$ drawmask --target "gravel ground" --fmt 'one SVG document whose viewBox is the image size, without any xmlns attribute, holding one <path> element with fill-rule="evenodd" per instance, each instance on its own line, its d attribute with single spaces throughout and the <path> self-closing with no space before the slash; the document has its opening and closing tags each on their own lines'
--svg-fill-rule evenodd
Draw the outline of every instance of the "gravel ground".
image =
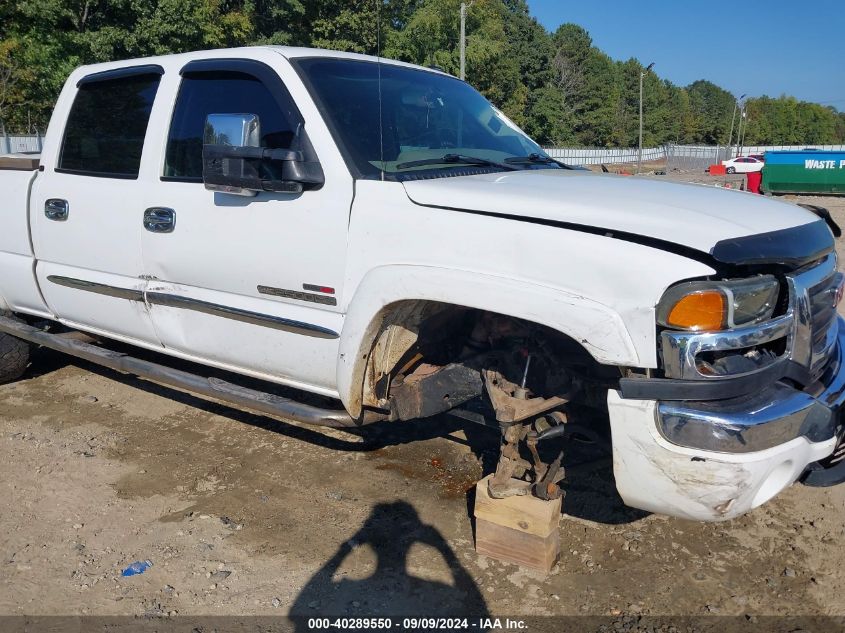
<svg viewBox="0 0 845 633">
<path fill-rule="evenodd" d="M 40 350 L 23 381 L 0 388 L 0 614 L 195 615 L 375 615 L 382 614 L 453 615 L 464 612 L 501 616 L 577 614 L 581 615 L 844 614 L 845 558 L 843 554 L 845 487 L 818 490 L 797 485 L 764 506 L 739 519 L 719 524 L 703 524 L 645 514 L 625 508 L 616 494 L 608 469 L 573 477 L 561 521 L 562 559 L 548 577 L 474 554 L 470 513 L 473 483 L 492 465 L 497 438 L 482 430 L 441 419 L 369 429 L 365 434 L 311 429 L 248 413 Z M 845 198 L 800 198 L 829 208 L 845 227 Z M 153 564 L 144 574 L 123 578 L 120 571 L 134 561 L 148 560 Z"/>
</svg>

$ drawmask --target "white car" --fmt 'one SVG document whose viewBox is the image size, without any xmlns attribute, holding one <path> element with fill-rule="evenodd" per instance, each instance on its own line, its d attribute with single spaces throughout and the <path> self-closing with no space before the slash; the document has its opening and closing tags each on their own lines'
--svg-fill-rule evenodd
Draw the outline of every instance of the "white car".
<svg viewBox="0 0 845 633">
<path fill-rule="evenodd" d="M 765 163 L 761 160 L 748 156 L 741 156 L 728 160 L 722 161 L 722 165 L 725 165 L 727 174 L 742 173 L 748 173 L 761 171 Z"/>
<path fill-rule="evenodd" d="M 529 492 L 544 498 L 560 497 L 562 447 L 577 432 L 611 454 L 617 487 L 628 506 L 703 521 L 727 520 L 760 505 L 797 480 L 823 486 L 845 481 L 845 463 L 830 457 L 844 446 L 840 409 L 845 401 L 845 322 L 835 311 L 843 290 L 833 235 L 819 215 L 786 202 L 708 187 L 592 173 L 560 166 L 468 84 L 436 70 L 360 55 L 286 47 L 260 47 L 194 53 L 81 67 L 71 74 L 57 103 L 41 155 L 0 160 L 0 384 L 25 373 L 32 342 L 126 373 L 307 424 L 340 427 L 430 417 L 447 411 L 490 428 L 502 441 L 501 459 L 488 491 L 495 497 Z M 109 348 L 116 341 L 158 352 L 156 361 Z M 98 345 L 67 336 L 67 329 L 92 333 Z M 167 364 L 174 358 L 198 362 L 190 372 Z M 281 397 L 271 383 L 293 387 L 299 396 Z M 228 370 L 230 378 L 209 377 L 210 368 Z M 259 379 L 244 387 L 237 374 Z"/>
</svg>

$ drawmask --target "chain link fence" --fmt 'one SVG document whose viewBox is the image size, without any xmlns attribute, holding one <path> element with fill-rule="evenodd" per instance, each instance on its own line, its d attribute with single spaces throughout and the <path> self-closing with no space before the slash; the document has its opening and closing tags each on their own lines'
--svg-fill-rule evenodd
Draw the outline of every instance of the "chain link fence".
<svg viewBox="0 0 845 633">
<path fill-rule="evenodd" d="M 716 164 L 728 159 L 731 153 L 731 148 L 719 146 L 699 146 L 670 144 L 665 146 L 666 154 L 666 170 L 703 170 L 711 165 Z"/>
</svg>

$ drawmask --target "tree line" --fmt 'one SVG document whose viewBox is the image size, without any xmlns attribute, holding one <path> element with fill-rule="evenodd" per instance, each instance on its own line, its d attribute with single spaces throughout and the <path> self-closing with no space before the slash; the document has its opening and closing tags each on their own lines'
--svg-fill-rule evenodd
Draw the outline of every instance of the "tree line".
<svg viewBox="0 0 845 633">
<path fill-rule="evenodd" d="M 372 54 L 440 68 L 457 76 L 459 69 L 459 0 L 25 0 L 0 0 L 0 125 L 11 131 L 44 130 L 54 103 L 67 75 L 80 64 L 214 48 L 261 44 L 300 45 Z M 640 73 L 646 71 L 639 60 L 615 61 L 594 45 L 588 32 L 576 24 L 564 24 L 551 34 L 530 13 L 526 0 L 474 0 L 467 14 L 466 79 L 542 145 L 629 147 L 637 144 Z M 735 96 L 711 82 L 702 79 L 682 88 L 650 71 L 644 75 L 644 144 L 683 143 L 727 144 L 736 103 Z M 845 143 L 845 112 L 786 96 L 764 97 L 747 99 L 745 144 Z"/>
</svg>

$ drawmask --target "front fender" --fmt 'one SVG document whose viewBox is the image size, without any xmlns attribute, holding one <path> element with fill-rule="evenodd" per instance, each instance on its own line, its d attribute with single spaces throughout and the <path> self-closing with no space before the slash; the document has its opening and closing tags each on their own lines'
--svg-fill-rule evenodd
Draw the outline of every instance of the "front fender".
<svg viewBox="0 0 845 633">
<path fill-rule="evenodd" d="M 363 379 L 368 356 L 387 306 L 406 300 L 429 300 L 499 313 L 550 327 L 576 340 L 599 362 L 605 364 L 639 366 L 641 362 L 628 330 L 621 316 L 611 308 L 586 297 L 559 289 L 482 273 L 417 265 L 388 265 L 372 269 L 363 278 L 350 302 L 341 335 L 337 371 L 337 385 L 341 400 L 353 417 L 360 415 Z"/>
</svg>

